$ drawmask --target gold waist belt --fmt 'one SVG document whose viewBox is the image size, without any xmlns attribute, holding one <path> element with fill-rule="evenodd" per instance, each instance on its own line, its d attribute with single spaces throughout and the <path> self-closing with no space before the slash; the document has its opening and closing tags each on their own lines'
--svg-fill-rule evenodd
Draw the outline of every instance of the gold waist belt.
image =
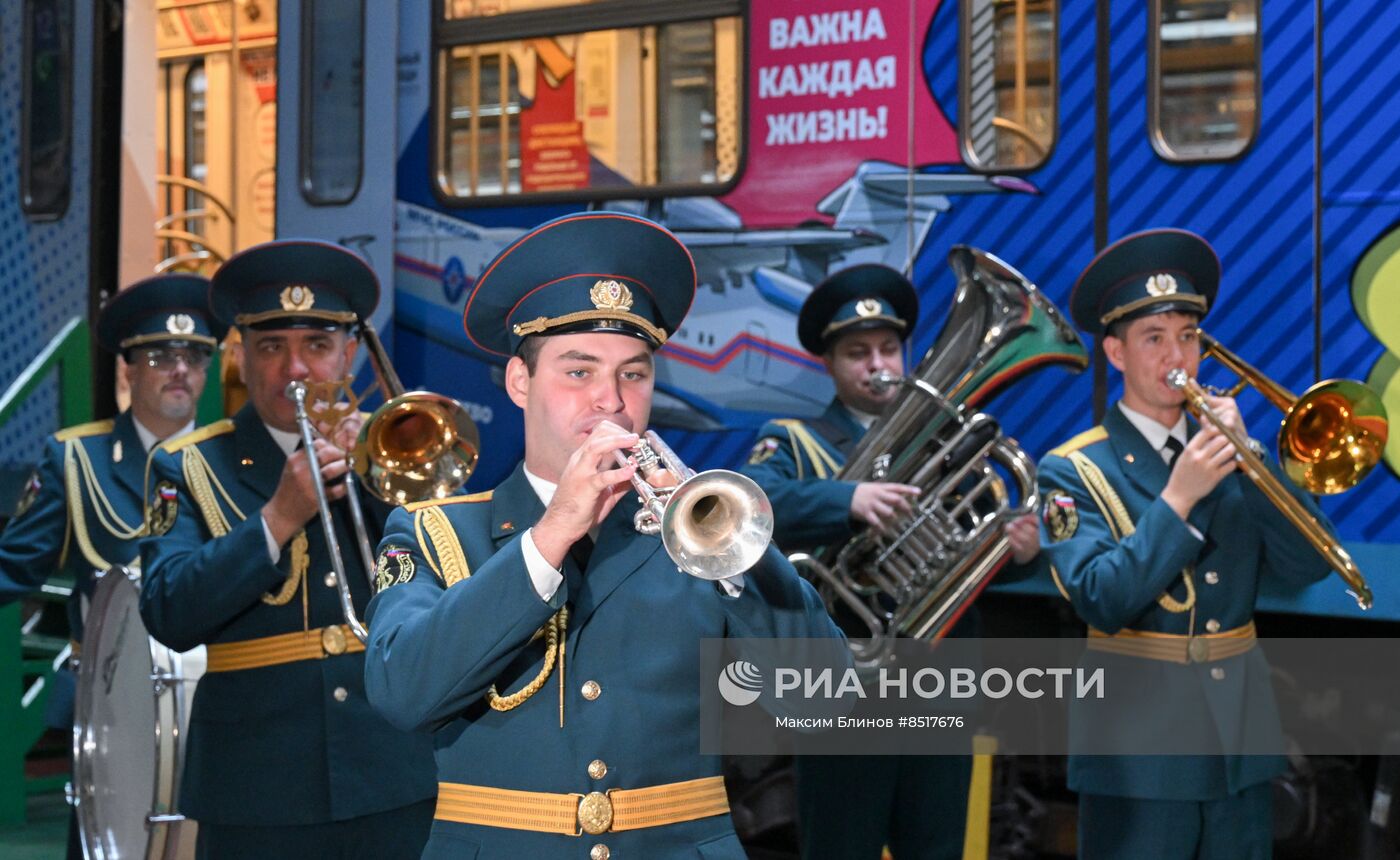
<svg viewBox="0 0 1400 860">
<path fill-rule="evenodd" d="M 211 644 L 207 646 L 207 672 L 219 672 L 245 670 L 365 651 L 365 646 L 353 634 L 345 624 L 272 636 L 238 642 Z"/>
<path fill-rule="evenodd" d="M 1111 635 L 1090 627 L 1087 647 L 1091 650 L 1182 664 L 1210 662 L 1244 654 L 1255 647 L 1257 641 L 1254 621 L 1249 621 L 1246 625 L 1218 633 L 1193 636 L 1133 630 L 1123 630 Z"/>
<path fill-rule="evenodd" d="M 586 795 L 523 791 L 440 782 L 435 818 L 453 822 L 575 836 L 640 829 L 694 820 L 728 813 L 729 807 L 722 777 L 716 776 L 637 789 L 614 789 L 607 792 L 593 792 Z"/>
</svg>

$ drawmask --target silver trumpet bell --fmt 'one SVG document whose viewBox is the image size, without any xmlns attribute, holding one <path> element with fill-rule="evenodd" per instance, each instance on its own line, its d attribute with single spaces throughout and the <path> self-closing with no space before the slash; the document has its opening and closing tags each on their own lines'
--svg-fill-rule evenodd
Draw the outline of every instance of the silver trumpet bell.
<svg viewBox="0 0 1400 860">
<path fill-rule="evenodd" d="M 632 453 L 639 467 L 632 480 L 642 505 L 634 517 L 634 526 L 641 534 L 659 534 L 666 551 L 681 570 L 705 580 L 722 580 L 746 571 L 755 564 L 771 542 L 774 515 L 770 501 L 758 485 L 746 476 L 727 470 L 710 470 L 698 474 L 684 464 L 654 431 L 647 431 Z M 615 454 L 620 464 L 628 464 L 628 457 L 619 451 Z"/>
</svg>

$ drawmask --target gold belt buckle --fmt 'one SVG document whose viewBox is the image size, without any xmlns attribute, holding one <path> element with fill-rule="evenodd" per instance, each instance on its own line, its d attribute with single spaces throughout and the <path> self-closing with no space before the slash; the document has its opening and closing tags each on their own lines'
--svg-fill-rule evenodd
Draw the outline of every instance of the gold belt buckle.
<svg viewBox="0 0 1400 860">
<path fill-rule="evenodd" d="M 338 625 L 333 625 L 322 628 L 321 637 L 321 644 L 325 653 L 332 656 L 337 656 L 345 653 L 347 646 L 347 641 L 344 630 Z"/>
<path fill-rule="evenodd" d="M 1189 640 L 1187 649 L 1189 658 L 1192 662 L 1199 663 L 1207 662 L 1209 658 L 1209 643 L 1205 640 L 1197 637 L 1193 637 Z"/>
<path fill-rule="evenodd" d="M 595 791 L 581 797 L 579 803 L 577 812 L 578 822 L 582 831 L 591 835 L 597 835 L 607 832 L 611 827 L 613 820 L 613 807 L 610 797 L 605 793 Z"/>
</svg>

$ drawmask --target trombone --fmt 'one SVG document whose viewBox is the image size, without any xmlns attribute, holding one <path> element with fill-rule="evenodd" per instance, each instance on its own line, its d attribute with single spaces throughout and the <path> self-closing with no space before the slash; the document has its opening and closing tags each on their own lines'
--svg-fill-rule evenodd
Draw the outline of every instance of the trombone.
<svg viewBox="0 0 1400 860">
<path fill-rule="evenodd" d="M 1329 380 L 1314 385 L 1298 398 L 1202 332 L 1205 358 L 1213 356 L 1239 375 L 1241 381 L 1223 394 L 1233 396 L 1250 384 L 1286 412 L 1279 438 L 1280 459 L 1289 478 L 1311 492 L 1336 493 L 1355 485 L 1379 461 L 1388 430 L 1384 407 L 1374 393 L 1360 383 L 1344 380 Z M 1344 580 L 1362 610 L 1372 608 L 1372 593 L 1351 556 L 1272 473 L 1262 459 L 1236 431 L 1228 426 L 1206 401 L 1206 389 L 1179 367 L 1168 372 L 1167 383 L 1185 394 L 1187 408 L 1198 420 L 1211 422 L 1234 447 L 1243 472 Z"/>
<path fill-rule="evenodd" d="M 338 595 L 346 625 L 361 642 L 367 641 L 368 631 L 355 612 L 345 567 L 318 461 L 314 454 L 314 420 L 336 427 L 370 394 L 378 388 L 386 401 L 361 425 L 354 448 L 346 455 L 352 469 L 346 474 L 347 502 L 360 556 L 372 594 L 375 588 L 373 552 L 355 486 L 357 480 L 379 499 L 397 505 L 423 499 L 447 497 L 464 485 L 475 468 L 479 453 L 479 432 L 459 401 L 430 392 L 406 392 L 369 321 L 361 320 L 357 330 L 366 347 L 377 382 L 360 395 L 353 393 L 349 378 L 321 383 L 291 382 L 285 395 L 294 402 L 302 443 L 316 476 L 314 484 L 321 524 L 336 577 Z"/>
<path fill-rule="evenodd" d="M 1281 467 L 1292 482 L 1313 494 L 1326 495 L 1341 493 L 1357 485 L 1383 457 L 1388 437 L 1387 411 L 1378 395 L 1361 382 L 1344 379 L 1323 380 L 1308 388 L 1301 396 L 1296 396 L 1205 333 L 1199 332 L 1205 358 L 1215 358 L 1239 377 L 1239 381 L 1222 395 L 1232 398 L 1250 384 L 1284 414 L 1278 437 L 1278 454 Z"/>
</svg>

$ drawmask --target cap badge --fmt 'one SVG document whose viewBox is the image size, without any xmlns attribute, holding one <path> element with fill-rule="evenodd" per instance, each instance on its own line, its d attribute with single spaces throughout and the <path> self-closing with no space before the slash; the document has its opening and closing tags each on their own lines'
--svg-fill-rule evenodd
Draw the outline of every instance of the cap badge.
<svg viewBox="0 0 1400 860">
<path fill-rule="evenodd" d="M 1177 280 L 1171 275 L 1164 272 L 1150 276 L 1146 283 L 1146 292 L 1152 296 L 1163 296 L 1175 294 L 1178 290 Z"/>
<path fill-rule="evenodd" d="M 298 284 L 288 286 L 282 290 L 279 297 L 282 309 L 286 311 L 307 311 L 314 305 L 315 297 L 310 287 Z"/>
<path fill-rule="evenodd" d="M 616 280 L 606 279 L 595 282 L 590 292 L 590 299 L 598 310 L 617 311 L 626 312 L 631 310 L 633 299 L 630 289 Z"/>
<path fill-rule="evenodd" d="M 193 333 L 195 329 L 195 325 L 191 316 L 187 314 L 171 314 L 166 321 L 166 328 L 169 333 L 179 335 L 188 335 Z"/>
<path fill-rule="evenodd" d="M 877 299 L 871 298 L 864 298 L 857 303 L 855 309 L 856 314 L 861 317 L 869 317 L 879 315 L 881 311 L 881 304 Z"/>
</svg>

